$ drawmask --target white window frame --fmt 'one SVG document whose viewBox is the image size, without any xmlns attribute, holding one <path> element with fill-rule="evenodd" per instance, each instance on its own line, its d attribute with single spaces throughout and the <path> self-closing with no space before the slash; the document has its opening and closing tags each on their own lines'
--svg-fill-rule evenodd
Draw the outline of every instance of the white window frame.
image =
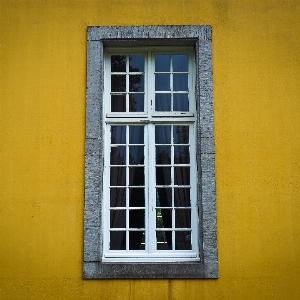
<svg viewBox="0 0 300 300">
<path fill-rule="evenodd" d="M 86 130 L 85 205 L 84 250 L 83 277 L 89 279 L 100 278 L 218 278 L 216 226 L 215 185 L 214 156 L 213 118 L 212 85 L 211 36 L 211 26 L 125 26 L 123 27 L 88 27 L 87 70 L 87 103 Z M 103 165 L 104 159 L 103 134 L 105 130 L 103 126 L 104 84 L 104 49 L 108 47 L 135 47 L 144 46 L 194 46 L 196 57 L 195 68 L 196 72 L 195 83 L 196 88 L 195 93 L 196 107 L 195 118 L 197 171 L 198 184 L 197 189 L 198 229 L 198 248 L 199 258 L 196 262 L 190 260 L 179 264 L 172 261 L 160 262 L 120 262 L 103 260 L 103 211 L 104 207 L 103 188 Z"/>
</svg>

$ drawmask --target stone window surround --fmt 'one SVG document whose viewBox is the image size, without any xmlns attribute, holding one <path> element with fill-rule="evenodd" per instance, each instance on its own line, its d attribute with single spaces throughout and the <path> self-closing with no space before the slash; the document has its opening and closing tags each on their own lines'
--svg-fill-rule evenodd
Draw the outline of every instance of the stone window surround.
<svg viewBox="0 0 300 300">
<path fill-rule="evenodd" d="M 88 27 L 87 36 L 87 79 L 86 102 L 86 133 L 85 156 L 85 193 L 84 216 L 84 245 L 83 278 L 87 279 L 124 278 L 218 278 L 218 262 L 216 228 L 215 159 L 212 73 L 212 59 L 211 26 L 205 25 L 194 25 L 190 26 L 114 26 Z M 197 147 L 196 151 L 199 187 L 197 193 L 199 212 L 199 245 L 200 261 L 194 262 L 139 263 L 133 262 L 124 263 L 118 262 L 102 262 L 102 227 L 101 219 L 103 156 L 102 124 L 103 118 L 102 104 L 104 86 L 103 82 L 104 70 L 104 47 L 124 47 L 151 46 L 194 46 L 196 55 L 196 96 L 197 116 L 196 124 L 197 130 Z"/>
</svg>

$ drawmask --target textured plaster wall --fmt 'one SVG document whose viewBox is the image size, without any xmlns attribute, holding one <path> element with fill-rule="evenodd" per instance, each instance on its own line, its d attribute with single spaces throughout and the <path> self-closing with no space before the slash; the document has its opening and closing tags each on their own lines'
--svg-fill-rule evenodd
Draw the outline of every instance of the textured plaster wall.
<svg viewBox="0 0 300 300">
<path fill-rule="evenodd" d="M 188 0 L 156 1 L 152 0 L 72 1 L 12 1 L 0 0 L 0 299 L 233 299 L 300 299 L 300 153 L 300 18 L 300 2 L 296 0 Z M 216 152 L 217 202 L 219 265 L 219 280 L 116 280 L 82 281 L 84 156 L 85 116 L 86 26 L 98 25 L 172 25 L 209 24 L 213 26 L 213 67 Z"/>
</svg>

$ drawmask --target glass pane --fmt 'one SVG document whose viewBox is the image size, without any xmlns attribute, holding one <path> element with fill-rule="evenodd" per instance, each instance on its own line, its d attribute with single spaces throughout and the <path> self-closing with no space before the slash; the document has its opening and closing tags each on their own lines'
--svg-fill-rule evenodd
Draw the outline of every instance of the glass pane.
<svg viewBox="0 0 300 300">
<path fill-rule="evenodd" d="M 155 74 L 155 91 L 170 91 L 170 74 Z"/>
<path fill-rule="evenodd" d="M 174 206 L 177 207 L 190 207 L 190 189 L 188 188 L 174 188 Z"/>
<path fill-rule="evenodd" d="M 174 146 L 174 163 L 177 164 L 189 164 L 190 160 L 189 153 L 189 146 Z"/>
<path fill-rule="evenodd" d="M 174 144 L 188 144 L 189 142 L 189 126 L 174 126 L 173 128 Z"/>
<path fill-rule="evenodd" d="M 174 184 L 177 185 L 189 185 L 190 183 L 190 168 L 188 167 L 174 167 Z"/>
<path fill-rule="evenodd" d="M 132 165 L 144 164 L 144 146 L 130 146 L 129 149 L 129 164 Z"/>
<path fill-rule="evenodd" d="M 156 206 L 159 207 L 172 207 L 172 189 L 170 188 L 157 188 L 156 191 Z"/>
<path fill-rule="evenodd" d="M 156 249 L 159 250 L 172 250 L 172 232 L 170 231 L 156 231 L 156 237 L 157 245 Z"/>
<path fill-rule="evenodd" d="M 171 164 L 171 146 L 156 146 L 156 164 Z"/>
<path fill-rule="evenodd" d="M 188 55 L 186 54 L 177 54 L 172 56 L 173 62 L 173 71 L 176 72 L 188 72 Z"/>
<path fill-rule="evenodd" d="M 144 72 L 144 56 L 142 55 L 130 55 L 129 58 L 129 72 Z"/>
<path fill-rule="evenodd" d="M 130 188 L 129 191 L 129 207 L 144 207 L 145 205 L 145 197 L 144 188 Z"/>
<path fill-rule="evenodd" d="M 111 167 L 110 170 L 110 185 L 113 186 L 125 186 L 126 184 L 126 167 Z"/>
<path fill-rule="evenodd" d="M 111 126 L 111 144 L 126 144 L 126 126 Z"/>
<path fill-rule="evenodd" d="M 174 106 L 173 110 L 176 111 L 189 111 L 189 101 L 188 94 L 173 94 L 173 106 Z"/>
<path fill-rule="evenodd" d="M 132 186 L 143 186 L 144 184 L 144 167 L 130 167 L 129 170 L 129 185 Z"/>
<path fill-rule="evenodd" d="M 143 231 L 129 231 L 129 250 L 145 250 L 145 243 L 144 238 L 145 232 Z"/>
<path fill-rule="evenodd" d="M 190 250 L 192 249 L 191 244 L 191 231 L 176 231 L 175 234 L 175 250 Z"/>
<path fill-rule="evenodd" d="M 110 161 L 111 165 L 125 165 L 126 163 L 126 147 L 124 146 L 119 146 L 117 147 L 111 147 L 111 152 Z"/>
<path fill-rule="evenodd" d="M 130 228 L 143 229 L 145 226 L 145 210 L 143 209 L 136 209 L 132 210 L 129 210 L 129 226 Z"/>
<path fill-rule="evenodd" d="M 171 111 L 171 94 L 155 94 L 155 111 Z"/>
<path fill-rule="evenodd" d="M 171 126 L 155 126 L 155 143 L 158 144 L 171 144 Z"/>
<path fill-rule="evenodd" d="M 111 72 L 126 72 L 126 56 L 124 55 L 114 55 L 116 56 L 111 56 Z"/>
<path fill-rule="evenodd" d="M 126 90 L 126 75 L 111 75 L 111 92 L 125 92 Z"/>
<path fill-rule="evenodd" d="M 144 112 L 144 94 L 130 94 L 129 97 L 129 111 L 132 112 Z"/>
<path fill-rule="evenodd" d="M 171 183 L 171 168 L 169 167 L 156 167 L 156 185 L 170 185 Z"/>
<path fill-rule="evenodd" d="M 155 72 L 170 72 L 170 55 L 168 54 L 162 54 L 158 55 L 155 55 Z"/>
<path fill-rule="evenodd" d="M 110 206 L 113 207 L 125 207 L 126 205 L 126 189 L 124 188 L 111 188 L 110 191 Z"/>
<path fill-rule="evenodd" d="M 110 250 L 126 250 L 126 232 L 124 231 L 111 231 L 110 234 Z"/>
<path fill-rule="evenodd" d="M 129 129 L 129 144 L 144 144 L 144 126 L 130 126 Z"/>
<path fill-rule="evenodd" d="M 123 95 L 111 95 L 111 111 L 114 112 L 125 112 L 126 110 L 126 96 L 125 94 Z"/>
<path fill-rule="evenodd" d="M 125 228 L 126 226 L 126 210 L 110 210 L 110 228 Z"/>
<path fill-rule="evenodd" d="M 132 92 L 144 92 L 144 75 L 130 75 L 129 78 L 129 91 Z"/>
<path fill-rule="evenodd" d="M 173 90 L 176 91 L 188 91 L 188 74 L 173 74 Z"/>
<path fill-rule="evenodd" d="M 172 209 L 156 209 L 156 228 L 172 228 Z"/>
<path fill-rule="evenodd" d="M 191 210 L 189 209 L 175 209 L 175 227 L 178 228 L 190 228 L 191 226 Z"/>
</svg>

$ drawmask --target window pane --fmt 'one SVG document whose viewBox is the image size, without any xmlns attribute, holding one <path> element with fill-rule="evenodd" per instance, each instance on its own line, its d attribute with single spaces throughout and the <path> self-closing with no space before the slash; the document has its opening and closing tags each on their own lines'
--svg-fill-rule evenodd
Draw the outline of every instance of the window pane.
<svg viewBox="0 0 300 300">
<path fill-rule="evenodd" d="M 111 56 L 111 72 L 126 72 L 126 56 L 124 55 L 114 55 L 116 56 Z"/>
<path fill-rule="evenodd" d="M 172 56 L 173 62 L 173 71 L 176 72 L 188 72 L 188 55 L 186 54 L 177 54 Z"/>
<path fill-rule="evenodd" d="M 130 94 L 129 97 L 129 111 L 132 112 L 144 112 L 144 94 Z"/>
<path fill-rule="evenodd" d="M 145 205 L 145 197 L 144 188 L 130 188 L 129 191 L 129 207 L 144 207 Z"/>
<path fill-rule="evenodd" d="M 155 126 L 155 143 L 158 144 L 170 144 L 171 142 L 171 126 Z"/>
<path fill-rule="evenodd" d="M 156 209 L 156 228 L 172 228 L 172 209 Z"/>
<path fill-rule="evenodd" d="M 158 55 L 155 55 L 155 72 L 170 72 L 170 55 L 166 54 L 162 54 Z"/>
<path fill-rule="evenodd" d="M 170 188 L 157 188 L 156 191 L 156 206 L 159 207 L 172 207 L 172 189 Z"/>
<path fill-rule="evenodd" d="M 129 126 L 129 144 L 144 144 L 144 126 Z"/>
<path fill-rule="evenodd" d="M 191 226 L 191 210 L 189 209 L 175 209 L 175 227 L 178 228 L 190 228 Z"/>
<path fill-rule="evenodd" d="M 175 250 L 190 250 L 192 249 L 191 244 L 191 231 L 176 231 L 175 234 Z"/>
<path fill-rule="evenodd" d="M 110 234 L 110 250 L 126 250 L 126 232 L 124 231 L 111 231 Z"/>
<path fill-rule="evenodd" d="M 126 210 L 110 210 L 110 228 L 125 228 L 126 226 Z"/>
<path fill-rule="evenodd" d="M 171 94 L 155 94 L 155 111 L 171 111 Z"/>
<path fill-rule="evenodd" d="M 111 144 L 126 144 L 126 126 L 111 126 Z"/>
<path fill-rule="evenodd" d="M 155 91 L 170 91 L 170 74 L 155 74 Z"/>
<path fill-rule="evenodd" d="M 156 167 L 156 184 L 159 185 L 170 185 L 171 183 L 171 168 L 169 167 Z"/>
<path fill-rule="evenodd" d="M 145 226 L 145 210 L 143 209 L 136 209 L 132 210 L 129 210 L 129 226 L 130 228 L 143 229 Z"/>
<path fill-rule="evenodd" d="M 144 236 L 145 232 L 143 231 L 129 231 L 129 250 L 145 250 Z"/>
<path fill-rule="evenodd" d="M 144 75 L 130 75 L 129 78 L 129 91 L 132 92 L 144 92 Z"/>
<path fill-rule="evenodd" d="M 130 55 L 129 58 L 129 72 L 144 72 L 144 56 L 142 55 Z"/>
<path fill-rule="evenodd" d="M 144 146 L 130 146 L 129 149 L 129 164 L 132 165 L 144 164 Z"/>
<path fill-rule="evenodd" d="M 174 144 L 188 144 L 189 142 L 189 126 L 174 126 L 173 129 Z"/>
<path fill-rule="evenodd" d="M 132 167 L 130 168 L 129 169 L 129 185 L 132 186 L 140 186 L 144 185 L 144 167 Z"/>
<path fill-rule="evenodd" d="M 126 75 L 111 75 L 111 92 L 125 92 L 126 90 Z"/>
<path fill-rule="evenodd" d="M 173 74 L 173 90 L 176 91 L 188 91 L 188 74 Z"/>
<path fill-rule="evenodd" d="M 190 189 L 188 188 L 174 188 L 174 206 L 177 207 L 190 207 Z"/>
<path fill-rule="evenodd" d="M 126 184 L 126 167 L 111 167 L 110 170 L 110 185 L 113 186 L 125 186 Z"/>
<path fill-rule="evenodd" d="M 122 95 L 111 95 L 111 111 L 114 112 L 125 112 L 126 110 L 126 95 L 124 94 Z"/>
<path fill-rule="evenodd" d="M 124 188 L 110 188 L 110 206 L 113 207 L 125 207 L 126 205 L 126 189 Z"/>
<path fill-rule="evenodd" d="M 190 160 L 189 153 L 189 146 L 174 146 L 174 163 L 177 164 L 189 164 Z"/>
<path fill-rule="evenodd" d="M 111 147 L 111 154 L 110 161 L 111 165 L 125 165 L 126 163 L 126 147 L 124 146 L 119 146 L 117 147 Z"/>
<path fill-rule="evenodd" d="M 176 111 L 189 111 L 189 101 L 188 94 L 173 94 L 173 110 Z"/>
<path fill-rule="evenodd" d="M 171 146 L 156 146 L 156 164 L 171 164 Z"/>
<path fill-rule="evenodd" d="M 172 250 L 172 232 L 170 231 L 156 231 L 156 239 L 157 243 L 156 248 L 158 250 Z"/>
<path fill-rule="evenodd" d="M 174 167 L 174 184 L 177 185 L 189 185 L 190 183 L 190 168 L 188 167 Z"/>
</svg>

